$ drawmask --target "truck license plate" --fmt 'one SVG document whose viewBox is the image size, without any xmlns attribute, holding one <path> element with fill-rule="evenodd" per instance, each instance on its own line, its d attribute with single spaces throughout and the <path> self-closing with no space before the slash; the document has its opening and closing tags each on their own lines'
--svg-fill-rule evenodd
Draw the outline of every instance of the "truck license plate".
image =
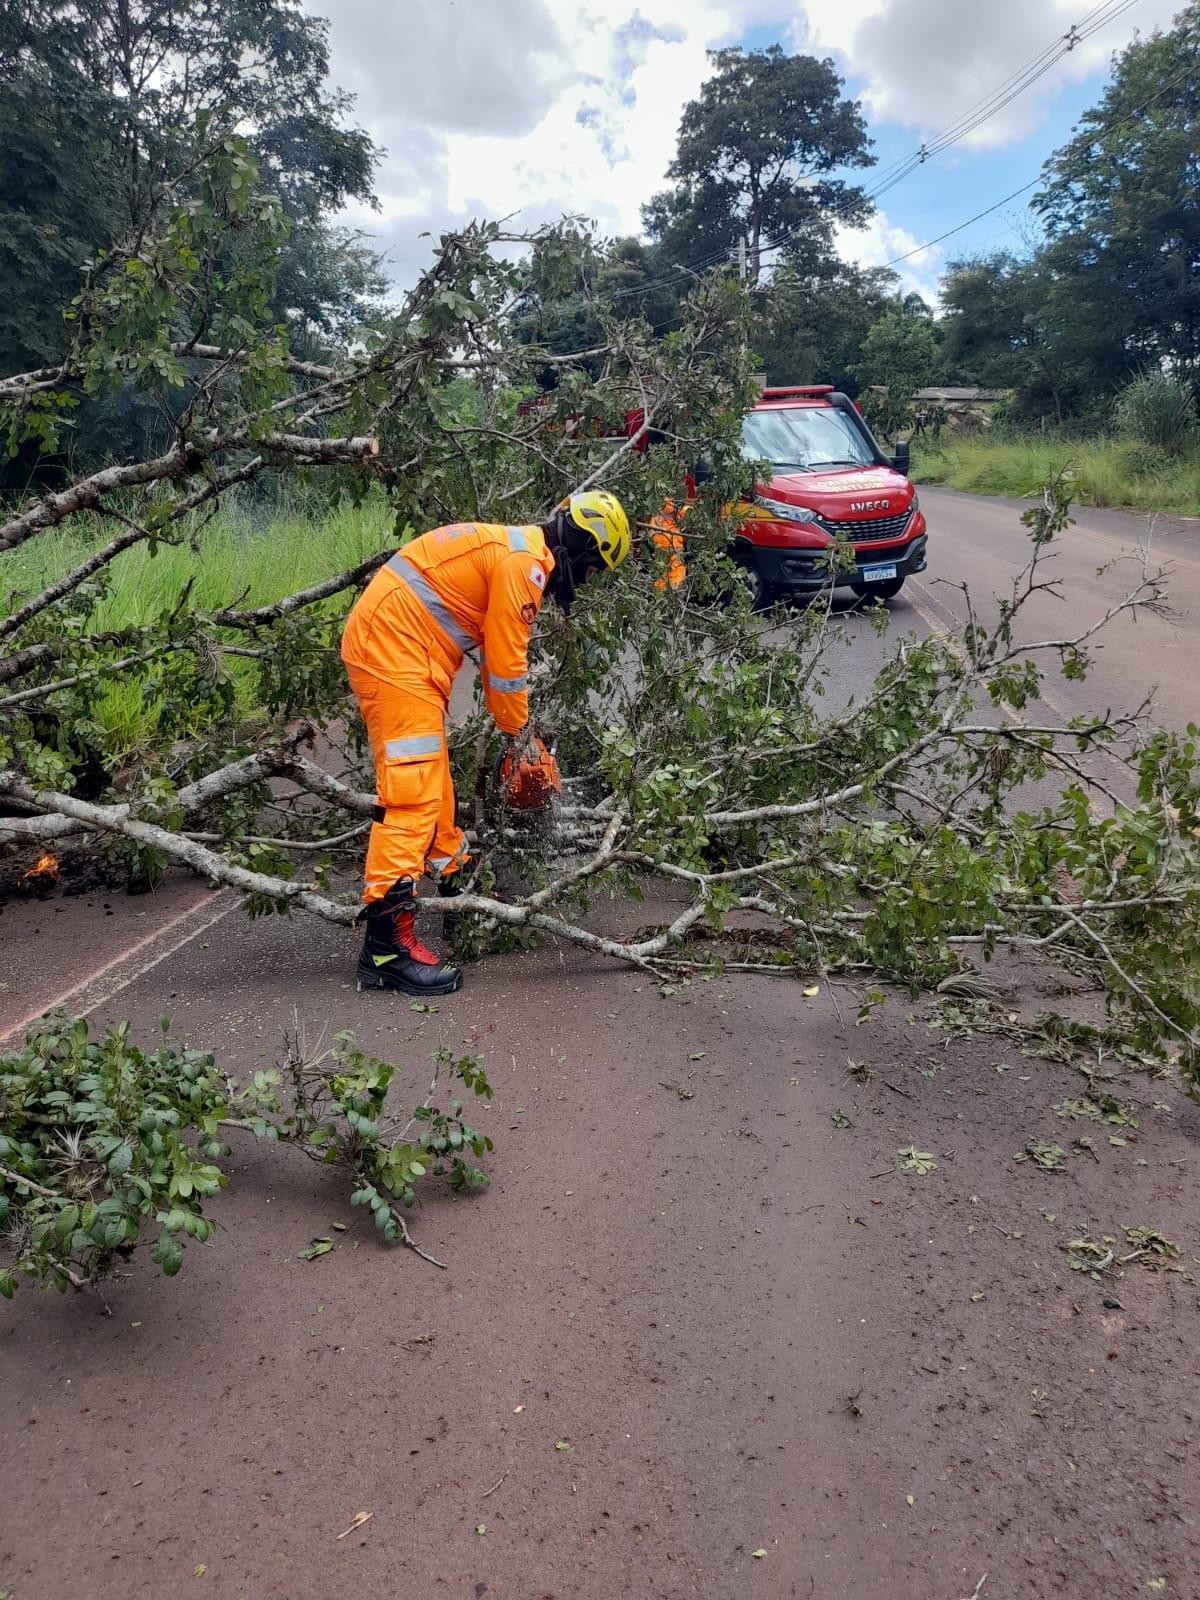
<svg viewBox="0 0 1200 1600">
<path fill-rule="evenodd" d="M 895 579 L 897 575 L 897 568 L 895 564 L 888 564 L 865 567 L 862 571 L 862 582 L 881 582 Z"/>
</svg>

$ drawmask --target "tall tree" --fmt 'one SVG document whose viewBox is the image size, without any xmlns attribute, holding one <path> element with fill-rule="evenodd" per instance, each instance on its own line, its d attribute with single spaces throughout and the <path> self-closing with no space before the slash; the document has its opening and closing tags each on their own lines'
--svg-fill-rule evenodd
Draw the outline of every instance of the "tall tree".
<svg viewBox="0 0 1200 1600">
<path fill-rule="evenodd" d="M 941 294 L 945 314 L 942 323 L 944 358 L 949 378 L 967 384 L 1016 388 L 1024 384 L 1029 376 L 1028 326 L 1034 277 L 1030 264 L 1006 250 L 952 262 L 942 279 Z"/>
<path fill-rule="evenodd" d="M 1091 385 L 1087 361 L 1076 347 L 1080 333 L 1091 341 L 1095 332 L 1081 328 L 1077 308 L 1065 283 L 1056 283 L 1041 254 L 1026 259 L 1005 251 L 952 262 L 941 284 L 944 314 L 940 322 L 943 365 L 948 381 L 1016 390 L 1016 415 L 1027 417 L 1053 415 L 1061 422 L 1067 413 L 1085 407 Z"/>
<path fill-rule="evenodd" d="M 1050 236 L 1042 260 L 1049 274 L 1053 314 L 1073 359 L 1087 368 L 1094 383 L 1110 389 L 1139 367 L 1164 363 L 1194 369 L 1200 360 L 1200 2 L 1191 0 L 1170 29 L 1134 42 L 1116 60 L 1112 81 L 1098 104 L 1084 115 L 1073 138 L 1047 164 L 1045 185 L 1034 201 Z"/>
<path fill-rule="evenodd" d="M 552 233 L 536 244 L 523 270 L 523 292 L 511 325 L 521 343 L 539 345 L 557 356 L 606 346 L 609 329 L 618 323 L 642 318 L 659 337 L 679 324 L 684 293 L 693 286 L 692 280 L 663 263 L 660 250 L 632 236 L 602 242 L 580 237 L 571 241 L 573 249 L 564 249 L 565 237 Z M 560 370 L 556 363 L 548 363 L 539 373 L 539 381 L 548 389 L 556 386 Z M 604 363 L 599 355 L 584 359 L 589 370 L 597 374 Z"/>
<path fill-rule="evenodd" d="M 113 236 L 119 194 L 110 163 L 113 103 L 111 95 L 82 68 L 83 28 L 79 18 L 36 0 L 0 0 L 0 267 L 0 366 L 7 370 L 42 365 L 61 357 L 68 333 L 61 312 L 76 291 L 82 262 Z"/>
<path fill-rule="evenodd" d="M 345 125 L 351 99 L 328 85 L 328 24 L 302 10 L 298 0 L 0 0 L 0 60 L 7 89 L 0 101 L 0 219 L 4 220 L 7 298 L 20 302 L 0 326 L 4 362 L 33 365 L 63 355 L 68 337 L 60 316 L 64 285 L 84 258 L 149 224 L 169 184 L 186 184 L 196 122 L 219 112 L 245 132 L 266 181 L 279 196 L 292 225 L 278 281 L 290 298 L 275 304 L 280 318 L 329 332 L 344 318 L 345 273 L 375 287 L 366 254 L 347 260 L 353 241 L 342 236 L 335 271 L 324 218 L 351 197 L 369 201 L 377 152 L 365 131 Z"/>
<path fill-rule="evenodd" d="M 858 103 L 842 97 L 844 83 L 831 62 L 804 55 L 788 56 L 775 44 L 766 50 L 724 49 L 710 54 L 715 71 L 682 114 L 677 154 L 667 173 L 676 187 L 657 196 L 645 209 L 644 220 L 649 232 L 686 263 L 694 266 L 702 256 L 727 252 L 745 240 L 751 284 L 759 282 L 767 240 L 784 236 L 794 245 L 829 245 L 834 219 L 850 224 L 866 221 L 873 208 L 862 190 L 830 175 L 840 168 L 872 166 L 871 145 Z"/>
<path fill-rule="evenodd" d="M 897 276 L 884 268 L 865 269 L 846 263 L 830 253 L 817 255 L 807 261 L 789 260 L 777 269 L 755 302 L 760 310 L 754 337 L 770 383 L 829 382 L 853 395 L 858 392 L 857 368 L 865 339 L 873 325 L 885 314 L 896 290 Z"/>
</svg>

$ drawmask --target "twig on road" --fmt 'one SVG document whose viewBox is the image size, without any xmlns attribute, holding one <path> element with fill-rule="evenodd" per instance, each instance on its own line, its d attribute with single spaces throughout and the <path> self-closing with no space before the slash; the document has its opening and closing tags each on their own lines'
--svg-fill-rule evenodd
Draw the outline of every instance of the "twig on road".
<svg viewBox="0 0 1200 1600">
<path fill-rule="evenodd" d="M 423 1250 L 412 1237 L 403 1216 L 398 1213 L 395 1207 L 390 1207 L 390 1214 L 398 1229 L 400 1238 L 406 1246 L 427 1262 L 443 1270 L 447 1270 L 446 1264 Z"/>
</svg>

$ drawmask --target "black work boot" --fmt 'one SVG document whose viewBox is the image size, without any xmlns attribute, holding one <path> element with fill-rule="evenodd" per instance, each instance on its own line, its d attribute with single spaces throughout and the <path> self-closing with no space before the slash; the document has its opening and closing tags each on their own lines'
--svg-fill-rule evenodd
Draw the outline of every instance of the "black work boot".
<svg viewBox="0 0 1200 1600">
<path fill-rule="evenodd" d="M 418 940 L 415 933 L 416 898 L 412 879 L 400 879 L 382 900 L 369 904 L 359 916 L 366 922 L 366 935 L 357 968 L 358 990 L 389 989 L 421 997 L 440 996 L 458 991 L 462 984 L 462 973 L 456 968 L 446 964 Z"/>
</svg>

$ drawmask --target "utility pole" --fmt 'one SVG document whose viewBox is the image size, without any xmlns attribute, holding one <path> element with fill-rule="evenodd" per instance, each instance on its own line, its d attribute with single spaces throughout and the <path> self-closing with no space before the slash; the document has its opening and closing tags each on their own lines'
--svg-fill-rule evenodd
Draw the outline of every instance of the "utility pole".
<svg viewBox="0 0 1200 1600">
<path fill-rule="evenodd" d="M 748 279 L 747 242 L 745 236 L 741 234 L 738 241 L 738 263 L 739 277 L 744 290 L 747 285 Z M 743 337 L 742 346 L 743 357 L 746 356 L 748 347 L 745 337 Z M 765 377 L 764 382 L 759 384 L 760 391 L 765 384 Z"/>
</svg>

